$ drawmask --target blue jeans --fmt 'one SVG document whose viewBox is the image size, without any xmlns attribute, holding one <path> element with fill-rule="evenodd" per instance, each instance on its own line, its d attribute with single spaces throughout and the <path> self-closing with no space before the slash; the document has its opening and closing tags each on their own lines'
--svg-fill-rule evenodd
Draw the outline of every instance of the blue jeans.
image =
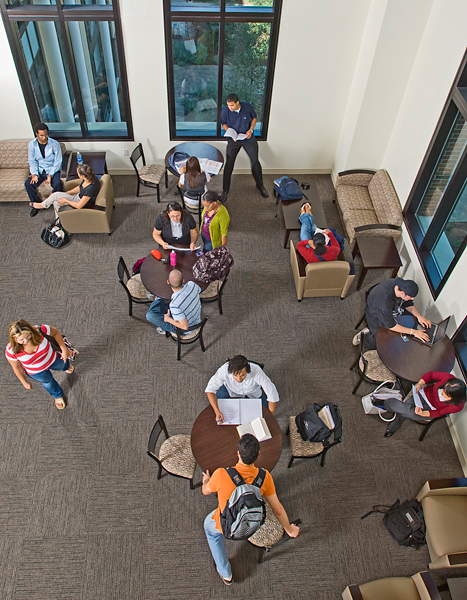
<svg viewBox="0 0 467 600">
<path fill-rule="evenodd" d="M 217 399 L 226 399 L 231 398 L 231 397 L 225 385 L 222 385 L 219 389 L 216 394 Z M 266 408 L 268 408 L 268 403 L 266 394 L 265 394 L 263 390 L 260 397 L 262 401 L 262 405 Z M 240 396 L 235 396 L 238 397 Z"/>
<path fill-rule="evenodd" d="M 34 374 L 28 373 L 29 377 L 33 378 L 34 380 L 39 381 L 49 394 L 58 399 L 63 397 L 63 390 L 55 380 L 49 370 L 55 370 L 64 371 L 68 369 L 70 365 L 69 361 L 63 361 L 59 356 L 47 370 Z"/>
<path fill-rule="evenodd" d="M 202 232 L 201 235 L 203 242 L 203 251 L 206 252 L 213 249 L 212 242 L 209 238 L 208 240 Z"/>
<path fill-rule="evenodd" d="M 219 574 L 226 579 L 230 579 L 232 576 L 231 566 L 227 556 L 223 534 L 216 528 L 216 524 L 213 518 L 215 510 L 208 514 L 204 522 L 204 528 L 208 543 Z"/>
<path fill-rule="evenodd" d="M 301 224 L 300 237 L 300 241 L 312 239 L 315 233 L 317 227 L 314 221 L 314 217 L 308 213 L 304 213 L 298 217 Z"/>
<path fill-rule="evenodd" d="M 157 298 L 151 305 L 146 315 L 146 319 L 153 324 L 163 330 L 175 333 L 177 328 L 172 324 L 164 321 L 164 316 L 167 312 L 169 303 L 165 300 L 161 298 Z"/>
</svg>

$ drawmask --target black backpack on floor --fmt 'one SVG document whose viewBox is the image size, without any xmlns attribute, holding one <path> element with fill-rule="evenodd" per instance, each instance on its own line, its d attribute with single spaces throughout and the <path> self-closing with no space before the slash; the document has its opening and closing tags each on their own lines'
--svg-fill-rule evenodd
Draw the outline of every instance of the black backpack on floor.
<svg viewBox="0 0 467 600">
<path fill-rule="evenodd" d="M 411 547 L 417 549 L 426 544 L 426 530 L 422 506 L 416 499 L 405 501 L 402 505 L 399 499 L 391 506 L 377 505 L 369 512 L 361 518 L 363 519 L 373 513 L 380 513 L 384 514 L 383 523 L 392 537 L 400 546 Z"/>
</svg>

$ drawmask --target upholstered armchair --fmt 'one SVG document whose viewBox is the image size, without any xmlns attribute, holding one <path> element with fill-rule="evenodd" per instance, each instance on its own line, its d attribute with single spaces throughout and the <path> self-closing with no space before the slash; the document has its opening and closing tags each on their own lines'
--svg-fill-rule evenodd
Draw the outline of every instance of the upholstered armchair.
<svg viewBox="0 0 467 600">
<path fill-rule="evenodd" d="M 335 261 L 312 263 L 307 264 L 303 258 L 296 249 L 292 241 L 290 241 L 290 260 L 297 296 L 299 303 L 303 298 L 310 297 L 339 296 L 344 299 L 355 276 L 355 272 L 350 250 L 346 241 L 344 249 Z"/>
<path fill-rule="evenodd" d="M 114 194 L 112 180 L 108 174 L 104 174 L 100 180 L 100 190 L 93 207 L 72 210 L 60 211 L 60 221 L 65 230 L 71 233 L 106 233 L 111 234 L 110 225 L 111 217 L 114 206 Z M 65 192 L 75 187 L 82 182 L 78 179 L 65 182 L 64 187 Z"/>
<path fill-rule="evenodd" d="M 344 591 L 342 595 L 343 600 L 441 600 L 441 596 L 431 575 L 429 572 L 421 572 L 409 577 L 396 577 L 386 578 L 370 582 L 360 585 L 352 585 L 347 587 Z"/>
<path fill-rule="evenodd" d="M 417 497 L 423 508 L 426 527 L 426 538 L 431 560 L 430 569 L 444 568 L 467 567 L 467 478 L 432 480 L 425 483 Z"/>
</svg>

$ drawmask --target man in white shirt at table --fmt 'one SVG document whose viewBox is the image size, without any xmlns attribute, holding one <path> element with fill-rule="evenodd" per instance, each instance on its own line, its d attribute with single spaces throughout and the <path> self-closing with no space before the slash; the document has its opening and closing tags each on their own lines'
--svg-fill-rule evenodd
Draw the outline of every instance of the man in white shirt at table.
<svg viewBox="0 0 467 600">
<path fill-rule="evenodd" d="M 252 362 L 242 355 L 237 355 L 222 365 L 210 379 L 205 390 L 208 399 L 215 412 L 216 423 L 220 424 L 224 422 L 224 417 L 218 406 L 218 399 L 233 398 L 261 398 L 263 405 L 274 414 L 276 409 L 276 403 L 280 400 L 275 386 L 259 365 Z"/>
</svg>

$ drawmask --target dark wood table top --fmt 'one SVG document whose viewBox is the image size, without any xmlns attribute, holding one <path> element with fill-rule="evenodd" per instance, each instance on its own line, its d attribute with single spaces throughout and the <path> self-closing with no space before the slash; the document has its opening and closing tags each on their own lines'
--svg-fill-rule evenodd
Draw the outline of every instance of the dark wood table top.
<svg viewBox="0 0 467 600">
<path fill-rule="evenodd" d="M 401 267 L 402 265 L 393 237 L 382 237 L 364 237 L 356 238 L 356 243 L 358 246 L 358 253 L 360 254 L 364 267 L 371 268 L 392 268 Z"/>
<path fill-rule="evenodd" d="M 409 335 L 409 342 L 404 342 L 400 334 L 385 328 L 381 327 L 377 334 L 376 341 L 378 354 L 385 365 L 395 374 L 401 378 L 416 383 L 426 372 L 433 371 L 450 372 L 454 366 L 455 358 L 455 351 L 451 340 L 446 336 L 432 347 L 427 346 L 415 340 Z"/>
<path fill-rule="evenodd" d="M 209 404 L 199 415 L 196 419 L 191 432 L 191 445 L 193 454 L 197 463 L 204 472 L 207 468 L 211 474 L 218 468 L 233 466 L 238 462 L 237 451 L 239 436 L 235 425 L 217 425 L 213 408 Z M 272 438 L 261 443 L 260 454 L 254 464 L 258 467 L 262 467 L 270 471 L 274 468 L 280 457 L 282 448 L 282 433 L 275 417 L 269 410 L 263 407 L 263 414 L 271 434 Z"/>
<path fill-rule="evenodd" d="M 106 152 L 99 152 L 83 151 L 81 154 L 83 158 L 83 163 L 89 165 L 97 176 L 100 177 L 107 172 L 106 157 Z M 77 152 L 66 152 L 63 159 L 62 170 L 63 170 L 65 164 L 66 174 L 65 176 L 66 180 L 78 179 L 77 170 L 78 165 L 77 160 Z"/>
<path fill-rule="evenodd" d="M 281 201 L 282 210 L 285 228 L 291 231 L 300 230 L 301 224 L 299 220 L 301 205 L 308 200 L 305 197 L 300 200 L 290 201 Z M 305 190 L 306 195 L 311 205 L 315 223 L 320 228 L 326 228 L 326 220 L 316 184 L 314 181 L 310 181 L 310 190 Z"/>
<path fill-rule="evenodd" d="M 142 283 L 150 292 L 159 297 L 169 300 L 173 294 L 172 289 L 167 282 L 170 273 L 174 268 L 180 270 L 183 275 L 185 282 L 190 281 L 195 281 L 200 287 L 202 291 L 207 288 L 208 284 L 197 280 L 193 277 L 192 267 L 199 258 L 194 251 L 184 252 L 176 252 L 177 258 L 177 263 L 176 267 L 171 267 L 170 262 L 165 263 L 155 258 L 150 253 L 143 263 L 140 271 Z M 159 248 L 163 258 L 170 258 L 170 250 L 166 250 Z"/>
<path fill-rule="evenodd" d="M 174 152 L 184 152 L 191 156 L 195 156 L 198 158 L 206 158 L 224 164 L 224 157 L 220 150 L 213 146 L 204 142 L 185 142 L 172 147 L 167 153 L 165 157 L 165 165 L 170 172 L 176 176 L 180 176 L 178 172 L 170 166 L 169 159 Z"/>
</svg>

